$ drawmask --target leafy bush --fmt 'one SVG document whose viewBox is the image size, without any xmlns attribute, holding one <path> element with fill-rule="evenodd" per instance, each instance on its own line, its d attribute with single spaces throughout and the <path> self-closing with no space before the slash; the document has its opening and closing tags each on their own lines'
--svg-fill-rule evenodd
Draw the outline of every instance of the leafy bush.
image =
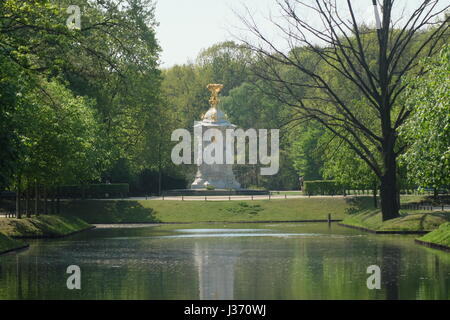
<svg viewBox="0 0 450 320">
<path fill-rule="evenodd" d="M 343 194 L 344 190 L 344 186 L 341 184 L 333 180 L 319 180 L 315 181 L 304 181 L 304 193 L 308 195 L 334 195 Z"/>
<path fill-rule="evenodd" d="M 212 185 L 207 185 L 206 188 L 206 190 L 215 190 L 215 187 Z"/>
</svg>

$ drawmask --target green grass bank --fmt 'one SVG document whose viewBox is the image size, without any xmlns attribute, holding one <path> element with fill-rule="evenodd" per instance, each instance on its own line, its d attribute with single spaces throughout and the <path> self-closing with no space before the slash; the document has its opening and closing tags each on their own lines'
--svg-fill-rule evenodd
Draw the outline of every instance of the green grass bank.
<svg viewBox="0 0 450 320">
<path fill-rule="evenodd" d="M 0 233 L 1 233 L 11 238 L 50 238 L 61 237 L 92 228 L 93 226 L 76 217 L 70 216 L 41 215 L 35 217 L 19 219 L 9 218 L 4 218 L 0 219 Z"/>
<path fill-rule="evenodd" d="M 418 211 L 406 212 L 402 210 L 401 217 L 382 222 L 381 212 L 377 210 L 367 210 L 363 212 L 349 216 L 342 221 L 341 225 L 359 228 L 368 231 L 379 233 L 426 233 L 436 229 L 441 225 L 450 220 L 450 212 L 443 212 L 433 211 L 435 212 Z"/>
<path fill-rule="evenodd" d="M 426 246 L 435 248 L 444 249 L 450 251 L 450 222 L 448 222 L 443 224 L 438 228 L 420 238 L 416 239 L 416 242 Z"/>
<path fill-rule="evenodd" d="M 295 199 L 233 201 L 199 201 L 143 200 L 139 201 L 119 200 L 110 200 L 106 201 L 90 200 L 64 201 L 61 205 L 61 215 L 66 216 L 75 216 L 91 223 L 175 223 L 218 222 L 249 222 L 290 221 L 305 221 L 326 220 L 329 212 L 333 220 L 343 220 L 350 212 L 358 212 L 362 207 L 371 205 L 371 198 L 362 198 L 357 200 L 348 198 L 303 198 Z"/>
<path fill-rule="evenodd" d="M 28 247 L 28 246 L 24 241 L 16 239 L 13 239 L 1 233 L 0 234 L 0 254 L 6 253 L 12 251 Z"/>
</svg>

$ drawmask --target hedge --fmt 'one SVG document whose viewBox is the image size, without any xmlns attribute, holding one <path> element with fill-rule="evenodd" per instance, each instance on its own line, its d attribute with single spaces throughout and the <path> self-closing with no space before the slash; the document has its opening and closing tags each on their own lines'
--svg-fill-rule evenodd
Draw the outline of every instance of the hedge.
<svg viewBox="0 0 450 320">
<path fill-rule="evenodd" d="M 344 192 L 344 186 L 337 182 L 333 180 L 319 180 L 315 181 L 304 181 L 304 188 L 303 190 L 305 194 L 310 195 L 336 195 L 343 194 Z"/>
<path fill-rule="evenodd" d="M 125 183 L 116 183 L 114 184 L 99 184 L 77 185 L 73 185 L 61 186 L 59 189 L 59 193 L 60 197 L 67 198 L 104 198 L 123 197 L 127 197 L 129 192 L 129 184 Z"/>
</svg>

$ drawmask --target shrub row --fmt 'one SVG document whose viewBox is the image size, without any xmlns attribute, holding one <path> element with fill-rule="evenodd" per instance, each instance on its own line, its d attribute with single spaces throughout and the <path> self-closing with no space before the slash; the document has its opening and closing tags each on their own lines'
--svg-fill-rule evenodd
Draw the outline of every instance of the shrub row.
<svg viewBox="0 0 450 320">
<path fill-rule="evenodd" d="M 71 185 L 63 186 L 59 188 L 59 193 L 60 197 L 65 198 L 106 198 L 123 197 L 127 197 L 129 192 L 129 184 L 125 183 L 116 183 L 114 184 L 99 184 L 77 185 Z"/>
<path fill-rule="evenodd" d="M 344 193 L 344 186 L 337 182 L 333 180 L 319 180 L 315 181 L 304 181 L 303 190 L 305 194 L 310 195 L 338 195 Z"/>
</svg>

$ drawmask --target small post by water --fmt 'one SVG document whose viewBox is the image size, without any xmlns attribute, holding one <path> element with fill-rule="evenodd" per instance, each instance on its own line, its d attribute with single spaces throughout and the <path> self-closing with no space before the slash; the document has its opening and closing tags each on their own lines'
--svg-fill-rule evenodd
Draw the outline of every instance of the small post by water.
<svg viewBox="0 0 450 320">
<path fill-rule="evenodd" d="M 287 194 L 285 192 L 285 199 L 287 199 Z"/>
<path fill-rule="evenodd" d="M 331 224 L 331 215 L 329 212 L 328 216 L 328 220 L 327 218 L 329 224 Z"/>
<path fill-rule="evenodd" d="M 271 192 L 269 190 L 269 200 L 271 200 Z"/>
<path fill-rule="evenodd" d="M 162 194 L 162 200 L 164 200 L 164 194 Z"/>
<path fill-rule="evenodd" d="M 253 200 L 253 195 L 251 195 L 251 200 Z"/>
<path fill-rule="evenodd" d="M 182 195 L 182 201 L 184 201 L 184 195 Z"/>
<path fill-rule="evenodd" d="M 204 200 L 207 201 L 207 197 L 206 195 Z"/>
</svg>

